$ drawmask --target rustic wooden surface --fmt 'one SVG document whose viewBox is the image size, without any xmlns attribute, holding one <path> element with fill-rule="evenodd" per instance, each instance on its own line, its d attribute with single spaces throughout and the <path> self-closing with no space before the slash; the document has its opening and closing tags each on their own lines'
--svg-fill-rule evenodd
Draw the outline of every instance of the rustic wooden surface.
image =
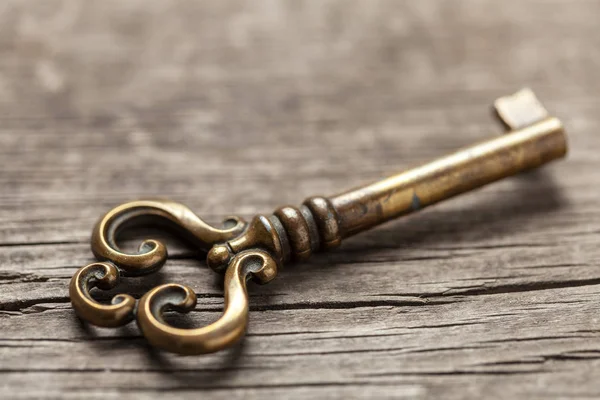
<svg viewBox="0 0 600 400">
<path fill-rule="evenodd" d="M 154 398 L 158 397 L 243 399 L 260 398 L 591 398 L 600 396 L 600 100 L 600 0 L 257 1 L 9 1 L 0 4 L 0 398 Z M 252 309 L 247 340 L 230 351 L 202 357 L 178 357 L 148 349 L 134 324 L 118 330 L 92 328 L 79 322 L 71 309 L 66 286 L 76 269 L 92 261 L 88 238 L 93 224 L 102 213 L 125 200 L 162 196 L 185 203 L 212 223 L 232 213 L 247 217 L 316 194 L 331 194 L 388 175 L 500 132 L 489 115 L 491 100 L 526 85 L 534 88 L 549 110 L 563 119 L 571 138 L 569 159 L 453 200 L 347 241 L 340 249 L 287 269 L 269 286 L 250 286 Z M 161 281 L 190 284 L 203 299 L 197 310 L 182 323 L 196 326 L 216 318 L 222 304 L 218 278 L 205 268 L 196 253 L 168 237 L 172 256 L 162 273 L 142 279 L 130 279 L 124 288 L 138 296 Z M 128 235 L 128 249 L 150 233 Z"/>
</svg>

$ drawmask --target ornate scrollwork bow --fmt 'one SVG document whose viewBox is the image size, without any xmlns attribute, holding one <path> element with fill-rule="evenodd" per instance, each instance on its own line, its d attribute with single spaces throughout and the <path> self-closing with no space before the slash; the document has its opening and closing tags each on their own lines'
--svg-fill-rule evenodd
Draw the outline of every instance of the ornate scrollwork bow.
<svg viewBox="0 0 600 400">
<path fill-rule="evenodd" d="M 269 217 L 257 216 L 249 224 L 236 217 L 229 217 L 222 228 L 216 228 L 207 224 L 184 205 L 169 201 L 136 201 L 121 205 L 108 212 L 95 226 L 92 235 L 92 251 L 99 261 L 80 268 L 70 282 L 70 299 L 78 316 L 95 325 L 106 327 L 118 327 L 135 319 L 143 335 L 155 346 L 180 354 L 200 354 L 214 352 L 232 345 L 244 335 L 247 326 L 249 307 L 246 283 L 251 278 L 260 283 L 267 283 L 275 277 L 279 266 L 288 259 L 304 259 L 316 250 L 337 245 L 341 240 L 331 205 L 323 198 L 308 199 L 301 208 L 282 207 Z M 136 254 L 126 254 L 117 245 L 117 234 L 127 227 L 148 222 L 170 225 L 201 249 L 208 252 L 207 263 L 213 270 L 224 273 L 224 312 L 217 321 L 205 327 L 193 329 L 176 328 L 166 323 L 162 315 L 167 311 L 189 312 L 196 306 L 197 298 L 193 290 L 185 285 L 167 284 L 157 286 L 142 296 L 138 302 L 129 294 L 119 294 L 113 297 L 110 304 L 103 304 L 95 300 L 89 292 L 94 288 L 105 290 L 113 289 L 120 283 L 121 275 L 130 276 L 148 275 L 159 270 L 167 261 L 167 248 L 158 240 L 143 240 Z"/>
</svg>

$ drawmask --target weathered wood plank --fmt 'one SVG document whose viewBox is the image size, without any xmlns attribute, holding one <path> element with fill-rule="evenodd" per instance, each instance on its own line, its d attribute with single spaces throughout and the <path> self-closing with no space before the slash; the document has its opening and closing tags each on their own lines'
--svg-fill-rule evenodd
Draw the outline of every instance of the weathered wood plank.
<svg viewBox="0 0 600 400">
<path fill-rule="evenodd" d="M 342 0 L 269 2 L 211 1 L 80 2 L 67 0 L 9 1 L 0 3 L 0 322 L 0 398 L 152 398 L 172 394 L 180 398 L 482 398 L 598 397 L 600 330 L 598 319 L 600 205 L 598 117 L 600 46 L 597 23 L 600 0 L 507 1 L 440 1 Z M 92 260 L 88 242 L 92 225 L 103 212 L 125 200 L 161 196 L 186 203 L 209 221 L 217 222 L 232 213 L 248 217 L 286 203 L 296 204 L 311 194 L 329 194 L 390 174 L 501 132 L 486 112 L 491 101 L 525 85 L 533 87 L 547 107 L 564 121 L 570 135 L 570 159 L 459 198 L 352 239 L 335 251 L 288 268 L 270 285 L 251 287 L 252 315 L 247 339 L 234 350 L 204 357 L 178 357 L 149 350 L 133 324 L 119 331 L 84 327 L 75 317 L 68 302 L 67 283 L 76 269 Z M 128 280 L 120 289 L 138 295 L 162 281 L 188 283 L 202 297 L 198 309 L 176 323 L 196 326 L 216 318 L 222 304 L 220 282 L 199 261 L 202 256 L 168 236 L 171 258 L 161 274 Z M 129 235 L 125 247 L 134 249 L 140 238 L 163 234 L 150 230 Z"/>
<path fill-rule="evenodd" d="M 9 365 L 19 364 L 28 374 L 44 377 L 55 371 L 58 376 L 76 376 L 85 379 L 85 374 L 103 373 L 111 375 L 110 387 L 126 390 L 165 390 L 164 385 L 177 391 L 189 391 L 191 387 L 223 390 L 223 386 L 266 390 L 278 387 L 347 384 L 351 386 L 359 382 L 373 387 L 371 391 L 384 395 L 390 390 L 389 384 L 410 385 L 421 393 L 429 380 L 439 379 L 440 390 L 460 391 L 460 387 L 480 378 L 500 395 L 502 386 L 506 386 L 504 393 L 526 396 L 536 393 L 534 385 L 510 386 L 509 381 L 524 382 L 531 373 L 543 382 L 545 393 L 561 390 L 565 379 L 580 379 L 580 373 L 592 373 L 598 358 L 598 338 L 595 323 L 580 316 L 598 312 L 598 306 L 592 300 L 598 293 L 598 286 L 537 291 L 533 296 L 528 293 L 512 293 L 483 296 L 454 297 L 448 303 L 413 307 L 359 307 L 338 310 L 320 309 L 273 311 L 255 311 L 248 337 L 242 346 L 232 351 L 200 358 L 175 356 L 148 351 L 134 328 L 119 331 L 102 329 L 83 330 L 67 306 L 48 304 L 41 308 L 0 320 L 3 332 L 11 338 L 2 340 L 2 358 Z M 80 393 L 78 381 L 67 384 L 59 380 L 48 384 L 49 390 L 67 389 Z M 23 332 L 34 332 L 41 322 L 53 335 L 23 337 Z M 205 313 L 193 313 L 192 320 L 197 323 L 206 319 Z M 24 378 L 9 368 L 7 372 L 17 381 Z M 555 374 L 563 379 L 553 382 L 550 376 Z M 30 357 L 22 359 L 24 348 Z M 563 311 L 557 315 L 557 306 Z"/>
</svg>

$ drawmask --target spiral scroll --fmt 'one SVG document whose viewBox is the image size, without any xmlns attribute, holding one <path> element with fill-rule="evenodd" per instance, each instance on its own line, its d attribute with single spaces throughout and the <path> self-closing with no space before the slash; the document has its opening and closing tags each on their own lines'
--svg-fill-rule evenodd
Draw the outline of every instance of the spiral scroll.
<svg viewBox="0 0 600 400">
<path fill-rule="evenodd" d="M 267 252 L 260 250 L 251 250 L 236 255 L 233 259 L 225 274 L 225 304 L 224 311 L 219 320 L 205 327 L 192 329 L 176 328 L 166 324 L 162 316 L 165 311 L 172 310 L 182 312 L 190 312 L 196 305 L 196 296 L 192 289 L 186 286 L 177 284 L 169 284 L 158 286 L 147 293 L 141 298 L 137 313 L 137 322 L 144 335 L 149 341 L 153 345 L 172 352 L 188 355 L 211 353 L 233 345 L 244 335 L 247 325 L 249 308 L 246 281 L 252 276 L 260 283 L 267 283 L 276 276 L 277 270 L 276 262 Z"/>
<path fill-rule="evenodd" d="M 105 327 L 115 327 L 127 324 L 134 318 L 133 313 L 135 306 L 135 299 L 131 296 L 127 294 L 119 294 L 113 297 L 110 305 L 101 304 L 92 298 L 90 294 L 90 290 L 95 287 L 104 290 L 108 290 L 116 287 L 120 280 L 120 275 L 119 271 L 113 264 L 106 262 L 96 262 L 88 265 L 79 269 L 70 282 L 69 290 L 71 301 L 77 315 L 87 321 L 95 325 Z"/>
<path fill-rule="evenodd" d="M 231 217 L 226 220 L 223 229 L 216 228 L 207 224 L 187 207 L 176 202 L 156 200 L 130 202 L 119 206 L 108 212 L 95 226 L 92 235 L 92 251 L 98 260 L 114 262 L 127 275 L 131 276 L 151 273 L 161 268 L 167 260 L 167 250 L 165 245 L 159 241 L 150 239 L 143 241 L 139 248 L 138 254 L 128 254 L 121 251 L 116 243 L 116 238 L 119 232 L 133 224 L 148 221 L 153 223 L 162 222 L 182 233 L 202 250 L 208 251 L 213 244 L 224 242 L 240 234 L 245 226 L 244 221 L 236 217 Z"/>
</svg>

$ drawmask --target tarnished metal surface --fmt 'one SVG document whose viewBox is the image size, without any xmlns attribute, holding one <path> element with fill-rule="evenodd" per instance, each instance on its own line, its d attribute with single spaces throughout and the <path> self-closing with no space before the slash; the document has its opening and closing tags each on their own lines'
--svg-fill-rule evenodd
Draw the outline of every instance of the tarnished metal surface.
<svg viewBox="0 0 600 400">
<path fill-rule="evenodd" d="M 331 200 L 338 215 L 343 236 L 347 237 L 399 216 L 414 212 L 443 200 L 498 180 L 539 166 L 566 154 L 566 142 L 560 122 L 554 118 L 548 118 L 536 124 L 462 150 L 424 165 L 364 187 L 358 188 L 333 197 Z"/>
<path fill-rule="evenodd" d="M 213 352 L 231 346 L 243 336 L 247 324 L 249 307 L 245 281 L 252 278 L 262 284 L 273 279 L 285 262 L 305 259 L 315 252 L 334 248 L 345 238 L 390 220 L 506 177 L 537 167 L 565 155 L 567 150 L 566 138 L 560 120 L 550 117 L 531 91 L 525 90 L 514 95 L 499 99 L 495 104 L 500 119 L 511 131 L 504 135 L 470 147 L 424 165 L 374 183 L 329 198 L 312 196 L 300 207 L 285 206 L 278 209 L 270 216 L 256 215 L 248 225 L 238 218 L 228 219 L 222 229 L 209 226 L 185 206 L 168 201 L 136 201 L 119 206 L 107 213 L 94 228 L 92 239 L 92 251 L 101 262 L 88 265 L 77 272 L 71 281 L 70 294 L 74 309 L 81 318 L 99 326 L 120 326 L 135 318 L 143 333 L 154 346 L 182 354 L 197 354 Z M 225 309 L 220 319 L 204 328 L 184 329 L 171 327 L 162 319 L 162 312 L 169 310 L 188 312 L 196 306 L 196 295 L 190 287 L 176 284 L 161 285 L 146 293 L 140 300 L 136 311 L 134 298 L 122 293 L 114 297 L 111 305 L 100 304 L 90 297 L 89 291 L 93 286 L 105 290 L 115 287 L 119 280 L 119 271 L 128 275 L 141 275 L 151 273 L 161 268 L 167 257 L 166 246 L 155 240 L 147 240 L 142 243 L 137 254 L 126 254 L 117 247 L 116 238 L 119 231 L 133 222 L 150 218 L 175 226 L 202 249 L 208 251 L 207 263 L 214 271 L 225 271 Z"/>
<path fill-rule="evenodd" d="M 248 319 L 249 306 L 246 285 L 247 278 L 251 276 L 260 283 L 267 283 L 275 277 L 277 272 L 277 264 L 267 251 L 256 249 L 240 252 L 231 261 L 224 278 L 225 296 L 225 309 L 221 318 L 209 326 L 193 329 L 174 328 L 166 324 L 162 318 L 163 310 L 170 309 L 185 312 L 192 310 L 196 305 L 196 296 L 192 289 L 184 285 L 172 284 L 161 285 L 151 290 L 140 299 L 137 315 L 138 324 L 142 332 L 151 344 L 166 350 L 181 354 L 200 354 L 214 352 L 227 347 L 236 342 L 244 335 Z"/>
</svg>

